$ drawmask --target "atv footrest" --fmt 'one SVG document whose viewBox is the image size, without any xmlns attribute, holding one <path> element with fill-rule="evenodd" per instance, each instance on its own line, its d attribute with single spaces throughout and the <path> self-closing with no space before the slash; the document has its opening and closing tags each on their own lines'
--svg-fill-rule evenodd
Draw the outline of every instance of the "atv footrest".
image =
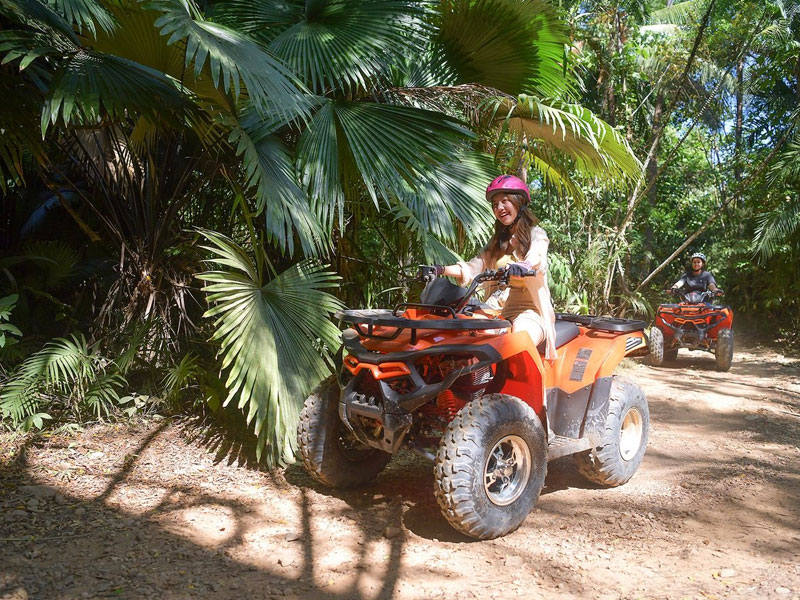
<svg viewBox="0 0 800 600">
<path fill-rule="evenodd" d="M 565 456 L 591 449 L 594 445 L 589 438 L 571 438 L 555 435 L 550 438 L 548 445 L 548 461 Z"/>
</svg>

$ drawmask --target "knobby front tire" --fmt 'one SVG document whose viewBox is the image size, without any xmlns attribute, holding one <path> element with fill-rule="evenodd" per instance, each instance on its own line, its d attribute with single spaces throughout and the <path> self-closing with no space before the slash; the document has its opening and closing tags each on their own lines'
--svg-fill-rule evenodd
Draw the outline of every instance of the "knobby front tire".
<svg viewBox="0 0 800 600">
<path fill-rule="evenodd" d="M 489 539 L 504 535 L 516 529 L 535 506 L 543 487 L 547 466 L 547 444 L 545 430 L 533 409 L 517 398 L 502 394 L 488 394 L 467 404 L 449 424 L 439 446 L 434 466 L 435 494 L 444 516 L 455 529 L 469 536 L 480 539 Z"/>
</svg>

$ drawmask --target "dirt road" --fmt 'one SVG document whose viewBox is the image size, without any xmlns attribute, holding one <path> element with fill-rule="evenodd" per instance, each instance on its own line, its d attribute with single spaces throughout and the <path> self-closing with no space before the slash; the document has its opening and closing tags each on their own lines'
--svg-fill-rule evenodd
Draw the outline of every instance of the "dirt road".
<svg viewBox="0 0 800 600">
<path fill-rule="evenodd" d="M 458 536 L 445 522 L 432 495 L 432 464 L 411 454 L 399 456 L 372 486 L 351 493 L 330 492 L 314 484 L 299 466 L 274 476 L 214 455 L 232 456 L 219 439 L 191 442 L 180 424 L 152 423 L 144 427 L 101 426 L 69 437 L 20 441 L 0 433 L 0 599 L 135 598 L 322 598 L 353 599 L 579 598 L 584 599 L 651 598 L 800 598 L 800 362 L 761 348 L 738 352 L 730 373 L 716 373 L 711 355 L 683 354 L 673 367 L 656 369 L 632 362 L 622 370 L 643 385 L 651 406 L 652 423 L 650 445 L 641 470 L 627 485 L 611 490 L 592 488 L 581 481 L 567 459 L 552 465 L 540 503 L 519 530 L 501 539 L 481 543 Z"/>
</svg>

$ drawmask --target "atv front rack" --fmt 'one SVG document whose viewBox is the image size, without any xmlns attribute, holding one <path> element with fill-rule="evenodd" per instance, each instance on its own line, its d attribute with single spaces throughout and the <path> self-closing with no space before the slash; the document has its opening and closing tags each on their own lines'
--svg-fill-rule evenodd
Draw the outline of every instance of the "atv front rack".
<svg viewBox="0 0 800 600">
<path fill-rule="evenodd" d="M 392 340 L 396 338 L 406 329 L 411 330 L 411 343 L 416 344 L 417 330 L 481 330 L 510 328 L 511 324 L 508 320 L 497 319 L 455 318 L 415 319 L 406 318 L 395 314 L 397 310 L 380 309 L 339 310 L 334 315 L 344 322 L 352 325 L 361 337 L 383 340 Z M 374 332 L 374 327 L 386 327 L 395 329 L 386 333 L 378 333 Z M 398 306 L 419 307 L 424 306 L 419 304 L 406 304 Z M 435 308 L 443 309 L 448 307 L 436 306 Z"/>
<path fill-rule="evenodd" d="M 610 317 L 587 315 L 578 315 L 563 313 L 555 313 L 558 320 L 573 322 L 590 329 L 609 332 L 622 333 L 644 330 L 647 324 L 644 321 Z"/>
</svg>

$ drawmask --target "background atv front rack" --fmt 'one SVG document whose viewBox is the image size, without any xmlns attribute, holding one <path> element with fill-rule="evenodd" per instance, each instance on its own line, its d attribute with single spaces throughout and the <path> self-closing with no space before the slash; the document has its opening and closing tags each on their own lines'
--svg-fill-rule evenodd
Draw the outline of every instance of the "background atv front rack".
<svg viewBox="0 0 800 600">
<path fill-rule="evenodd" d="M 360 336 L 370 338 L 384 340 L 392 340 L 398 337 L 403 330 L 407 329 L 411 330 L 411 344 L 416 344 L 418 330 L 482 330 L 506 328 L 511 328 L 511 322 L 501 319 L 454 318 L 422 319 L 410 319 L 396 315 L 394 311 L 386 309 L 363 309 L 361 310 L 352 310 L 336 311 L 335 316 L 345 323 L 351 323 Z M 374 333 L 374 327 L 387 327 L 396 329 L 384 335 Z M 448 310 L 453 310 L 446 307 L 436 305 L 432 308 Z M 426 305 L 401 305 L 408 306 L 431 308 Z"/>
</svg>

